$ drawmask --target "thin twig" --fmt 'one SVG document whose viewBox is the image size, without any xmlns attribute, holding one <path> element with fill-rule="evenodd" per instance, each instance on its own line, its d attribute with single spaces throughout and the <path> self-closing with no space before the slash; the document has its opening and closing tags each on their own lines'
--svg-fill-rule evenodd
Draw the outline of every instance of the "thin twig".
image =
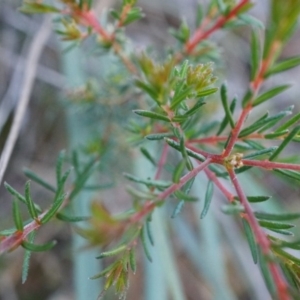
<svg viewBox="0 0 300 300">
<path fill-rule="evenodd" d="M 21 94 L 16 110 L 11 128 L 1 156 L 0 163 L 0 184 L 1 184 L 13 150 L 19 133 L 29 100 L 31 92 L 33 87 L 34 81 L 36 74 L 38 63 L 40 56 L 50 34 L 50 19 L 46 18 L 35 37 L 30 47 L 24 74 L 24 79 L 21 90 Z"/>
</svg>

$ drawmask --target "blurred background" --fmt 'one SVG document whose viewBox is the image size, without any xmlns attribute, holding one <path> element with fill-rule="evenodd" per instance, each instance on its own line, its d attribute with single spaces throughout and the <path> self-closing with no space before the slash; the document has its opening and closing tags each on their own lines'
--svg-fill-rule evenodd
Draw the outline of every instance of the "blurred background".
<svg viewBox="0 0 300 300">
<path fill-rule="evenodd" d="M 122 172 L 134 169 L 135 173 L 142 174 L 149 168 L 142 159 L 133 166 L 133 161 L 139 159 L 135 152 L 130 151 L 121 129 L 131 118 L 130 112 L 139 95 L 128 89 L 125 71 L 113 56 L 93 51 L 92 42 L 88 41 L 79 49 L 65 51 L 67 47 L 52 30 L 52 22 L 40 15 L 26 15 L 19 12 L 20 0 L 0 0 L 0 146 L 2 150 L 11 128 L 14 111 L 21 96 L 24 80 L 30 71 L 27 64 L 33 39 L 41 28 L 48 37 L 38 61 L 34 82 L 22 127 L 5 175 L 4 180 L 21 192 L 27 179 L 21 170 L 25 167 L 31 169 L 50 182 L 55 182 L 55 162 L 61 149 L 70 149 L 84 140 L 82 147 L 86 150 L 105 146 L 104 132 L 113 132 L 115 138 L 109 143 L 110 155 L 106 155 L 103 165 L 105 175 L 98 175 L 104 183 L 118 183 L 117 187 L 104 190 L 94 198 L 104 201 L 111 211 L 120 212 L 130 207 L 130 198 L 125 192 Z M 128 300 L 183 300 L 270 299 L 260 274 L 253 262 L 239 222 L 221 212 L 220 207 L 224 200 L 215 200 L 206 220 L 200 222 L 198 217 L 202 204 L 190 204 L 176 220 L 170 219 L 174 203 L 167 205 L 156 215 L 153 227 L 157 240 L 155 247 L 151 248 L 154 262 L 149 264 L 141 250 L 138 256 L 138 272 L 131 277 L 128 295 Z M 101 281 L 94 281 L 91 286 L 87 277 L 94 275 L 94 266 L 78 275 L 78 267 L 74 266 L 73 260 L 82 250 L 74 249 L 73 232 L 71 227 L 61 222 L 53 222 L 39 232 L 37 241 L 41 243 L 54 239 L 59 242 L 52 251 L 32 255 L 28 279 L 25 284 L 21 284 L 21 278 L 24 249 L 19 249 L 0 257 L 0 300 L 42 300 L 95 299 L 101 288 Z M 197 2 L 207 6 L 208 1 L 184 0 L 138 1 L 147 17 L 129 26 L 126 31 L 132 42 L 131 49 L 138 51 L 150 47 L 157 56 L 177 43 L 168 30 L 178 28 L 183 18 L 194 31 Z M 232 31 L 222 31 L 212 36 L 212 40 L 220 49 L 220 58 L 215 61 L 220 83 L 226 78 L 231 96 L 237 95 L 240 100 L 248 84 L 249 64 L 249 28 L 241 27 Z M 272 203 L 267 204 L 267 209 L 275 211 L 283 207 L 291 211 L 300 211 L 299 192 L 295 186 L 269 173 L 254 172 L 252 176 L 243 177 L 245 189 L 253 193 L 267 193 L 273 196 Z M 296 112 L 300 110 L 300 67 L 275 77 L 266 83 L 266 87 L 279 83 L 289 83 L 294 86 L 274 100 L 268 109 L 273 113 L 294 103 Z M 11 197 L 2 184 L 0 188 L 0 230 L 12 227 Z M 49 205 L 50 193 L 37 185 L 32 185 L 33 198 L 43 207 Z M 298 29 L 282 55 L 286 57 L 300 54 L 300 33 Z M 258 1 L 251 13 L 263 22 L 267 21 L 269 1 Z M 99 16 L 106 16 L 108 10 L 118 4 L 117 0 L 99 0 L 93 2 Z M 92 106 L 86 94 L 86 81 L 97 92 L 98 106 Z M 200 199 L 204 197 L 205 190 L 199 183 L 194 191 Z M 299 143 L 288 148 L 290 152 L 299 156 Z M 215 111 L 218 118 L 218 98 L 208 108 Z M 124 80 L 123 90 L 116 90 L 114 83 Z M 93 128 L 93 137 L 86 137 L 84 128 Z M 107 294 L 104 299 L 110 300 L 119 298 L 113 292 Z M 92 265 L 97 263 L 92 256 Z M 201 176 L 197 180 L 205 182 Z M 215 197 L 219 196 L 216 190 Z"/>
</svg>

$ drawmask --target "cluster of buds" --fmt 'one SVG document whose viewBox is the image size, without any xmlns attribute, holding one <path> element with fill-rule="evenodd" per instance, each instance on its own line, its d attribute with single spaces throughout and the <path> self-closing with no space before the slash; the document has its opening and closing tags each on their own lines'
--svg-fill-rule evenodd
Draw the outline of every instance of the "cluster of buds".
<svg viewBox="0 0 300 300">
<path fill-rule="evenodd" d="M 238 168 L 243 167 L 243 161 L 242 163 L 243 154 L 241 153 L 237 153 L 233 154 L 226 158 L 225 161 L 226 165 L 232 168 L 232 167 L 234 168 Z"/>
</svg>

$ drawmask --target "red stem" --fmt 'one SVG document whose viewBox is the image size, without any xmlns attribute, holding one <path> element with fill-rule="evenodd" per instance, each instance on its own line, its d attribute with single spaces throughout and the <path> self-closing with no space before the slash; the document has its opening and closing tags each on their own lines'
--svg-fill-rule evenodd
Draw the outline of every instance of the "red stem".
<svg viewBox="0 0 300 300">
<path fill-rule="evenodd" d="M 129 221 L 130 223 L 134 223 L 138 222 L 144 217 L 150 213 L 156 206 L 158 201 L 164 200 L 165 199 L 173 193 L 179 189 L 186 183 L 204 169 L 210 164 L 211 160 L 209 157 L 208 159 L 192 170 L 181 178 L 179 182 L 172 185 L 164 191 L 157 196 L 157 201 L 147 201 L 144 205 L 142 209 L 135 214 L 130 217 Z"/>
<path fill-rule="evenodd" d="M 230 202 L 234 201 L 234 195 L 229 191 L 227 189 L 216 176 L 212 171 L 207 168 L 204 170 L 207 176 L 210 180 L 214 182 L 214 183 L 225 196 L 228 200 Z"/>
<path fill-rule="evenodd" d="M 185 49 L 186 54 L 191 54 L 196 46 L 202 41 L 207 38 L 213 33 L 220 28 L 222 28 L 230 19 L 234 18 L 245 5 L 249 3 L 249 0 L 243 0 L 238 4 L 225 16 L 220 16 L 212 27 L 205 31 L 202 30 L 202 26 L 201 25 L 198 29 L 186 44 Z"/>
<path fill-rule="evenodd" d="M 238 196 L 245 209 L 245 213 L 247 214 L 247 217 L 256 237 L 258 243 L 261 247 L 264 254 L 268 254 L 269 252 L 269 247 L 270 243 L 264 232 L 261 229 L 248 201 L 246 196 L 240 184 L 237 179 L 237 177 L 233 169 L 232 168 L 228 168 L 227 170 L 231 179 L 232 182 L 236 190 Z"/>
<path fill-rule="evenodd" d="M 89 10 L 85 11 L 80 11 L 76 12 L 76 16 L 79 17 L 83 25 L 92 27 L 94 31 L 98 33 L 104 40 L 109 41 L 111 40 L 111 36 L 103 29 L 98 20 L 94 12 L 95 11 Z"/>
<path fill-rule="evenodd" d="M 242 161 L 244 165 L 250 166 L 254 166 L 266 169 L 285 169 L 297 171 L 300 171 L 300 165 L 287 163 L 274 162 L 266 160 L 262 161 L 258 160 L 251 160 L 243 159 Z"/>
<path fill-rule="evenodd" d="M 161 176 L 162 171 L 167 159 L 169 147 L 168 144 L 165 143 L 163 147 L 163 149 L 161 157 L 158 163 L 158 168 L 155 176 L 155 180 L 158 180 Z"/>
<path fill-rule="evenodd" d="M 224 149 L 223 157 L 227 157 L 229 155 L 233 148 L 238 138 L 239 134 L 246 119 L 252 108 L 252 106 L 250 105 L 243 109 L 243 110 L 235 126 L 232 130 L 232 132 L 230 138 L 230 139 L 225 150 Z"/>
<path fill-rule="evenodd" d="M 23 231 L 18 231 L 14 232 L 11 236 L 5 237 L 1 240 L 0 241 L 0 256 L 4 253 L 12 250 L 19 246 L 26 238 L 31 232 L 39 228 L 42 224 L 38 221 L 39 220 L 48 212 L 46 211 L 39 216 L 38 220 L 33 220 L 32 222 L 28 224 L 24 227 Z"/>
<path fill-rule="evenodd" d="M 261 229 L 248 201 L 233 169 L 227 168 L 228 172 L 232 182 L 236 190 L 238 196 L 245 209 L 246 217 L 251 227 L 256 238 L 257 242 L 260 246 L 264 255 L 270 254 L 270 243 L 265 233 Z M 268 263 L 269 268 L 274 280 L 275 286 L 276 284 L 278 295 L 280 300 L 289 300 L 290 298 L 285 280 L 282 277 L 282 275 L 277 265 L 273 261 Z"/>
</svg>

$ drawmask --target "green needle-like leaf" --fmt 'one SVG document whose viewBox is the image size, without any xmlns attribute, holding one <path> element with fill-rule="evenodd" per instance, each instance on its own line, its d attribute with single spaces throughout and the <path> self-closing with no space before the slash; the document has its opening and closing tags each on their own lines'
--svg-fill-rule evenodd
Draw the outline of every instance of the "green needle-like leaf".
<svg viewBox="0 0 300 300">
<path fill-rule="evenodd" d="M 286 122 L 276 129 L 276 132 L 280 132 L 288 129 L 291 128 L 289 127 L 296 123 L 300 120 L 300 112 Z"/>
<path fill-rule="evenodd" d="M 53 203 L 51 207 L 43 217 L 42 216 L 41 223 L 44 224 L 48 222 L 53 218 L 60 208 L 65 198 L 65 194 L 64 194 L 57 196 Z"/>
<path fill-rule="evenodd" d="M 219 130 L 218 131 L 216 135 L 219 136 L 223 131 L 226 127 L 229 121 L 229 120 L 225 114 L 225 117 L 224 118 L 220 124 Z M 236 106 L 237 99 L 235 98 L 234 98 L 231 103 L 230 106 L 230 111 L 232 115 L 234 111 Z"/>
<path fill-rule="evenodd" d="M 56 218 L 62 221 L 69 222 L 77 222 L 86 221 L 90 219 L 90 217 L 82 216 L 69 216 L 61 213 L 57 213 L 56 216 Z"/>
<path fill-rule="evenodd" d="M 150 222 L 151 221 L 147 220 L 146 223 L 145 227 L 146 225 L 147 235 L 151 245 L 153 246 L 154 244 L 153 234 L 152 234 Z"/>
<path fill-rule="evenodd" d="M 123 176 L 132 181 L 135 182 L 143 184 L 147 185 L 145 186 L 160 188 L 165 188 L 169 187 L 172 183 L 172 182 L 156 180 L 144 180 L 137 177 L 133 175 L 127 173 L 123 173 Z"/>
<path fill-rule="evenodd" d="M 224 84 L 222 84 L 220 92 L 221 93 L 221 97 L 222 103 L 225 113 L 226 116 L 228 120 L 231 127 L 232 128 L 234 128 L 235 124 L 235 123 L 228 104 L 227 93 L 227 86 Z"/>
<path fill-rule="evenodd" d="M 28 210 L 30 215 L 33 219 L 37 219 L 38 217 L 38 213 L 36 209 L 35 205 L 31 197 L 30 188 L 30 181 L 27 181 L 26 185 L 25 183 L 25 197 Z"/>
<path fill-rule="evenodd" d="M 143 155 L 155 166 L 156 166 L 156 164 L 155 160 L 146 148 L 142 147 L 141 146 L 140 150 Z"/>
<path fill-rule="evenodd" d="M 130 249 L 129 257 L 130 267 L 133 273 L 135 274 L 136 272 L 136 260 L 135 249 L 133 248 Z"/>
<path fill-rule="evenodd" d="M 253 105 L 254 106 L 256 106 L 274 97 L 283 92 L 291 86 L 289 85 L 282 85 L 277 87 L 276 87 L 262 94 L 254 100 Z"/>
<path fill-rule="evenodd" d="M 22 245 L 23 248 L 29 251 L 36 252 L 41 252 L 46 251 L 51 249 L 55 246 L 57 242 L 56 241 L 52 241 L 42 245 L 37 245 L 30 242 L 28 242 L 24 240 L 21 245 Z"/>
<path fill-rule="evenodd" d="M 141 230 L 140 236 L 142 243 L 145 254 L 147 258 L 150 262 L 152 262 L 152 258 L 150 254 L 150 252 L 148 248 L 145 234 L 144 225 Z"/>
<path fill-rule="evenodd" d="M 253 232 L 247 220 L 243 219 L 243 224 L 247 240 L 248 241 L 252 256 L 254 262 L 256 265 L 258 261 L 258 257 L 257 246 Z"/>
<path fill-rule="evenodd" d="M 298 66 L 299 64 L 300 66 L 300 56 L 295 56 L 297 57 L 292 57 L 287 59 L 280 62 L 275 65 L 267 72 L 266 77 L 273 75 L 280 72 L 283 72 L 290 69 Z"/>
<path fill-rule="evenodd" d="M 25 204 L 26 204 L 26 200 L 24 196 L 22 195 L 6 182 L 4 182 L 4 185 L 8 192 L 19 200 Z"/>
<path fill-rule="evenodd" d="M 208 183 L 206 192 L 205 197 L 205 201 L 203 210 L 202 210 L 200 218 L 203 219 L 206 215 L 208 211 L 212 200 L 214 185 L 212 181 L 209 181 Z"/>
<path fill-rule="evenodd" d="M 63 163 L 65 159 L 65 151 L 61 151 L 57 160 L 56 167 L 56 172 L 57 186 L 58 186 L 61 179 L 62 173 L 62 169 Z"/>
<path fill-rule="evenodd" d="M 248 201 L 252 203 L 253 203 L 263 202 L 268 200 L 272 197 L 270 196 L 247 196 Z M 235 200 L 239 200 L 239 198 L 238 197 L 234 197 Z"/>
<path fill-rule="evenodd" d="M 275 152 L 270 156 L 269 160 L 271 161 L 275 159 L 292 140 L 298 133 L 300 129 L 300 125 L 299 125 L 293 129 L 290 133 L 284 140 Z"/>
<path fill-rule="evenodd" d="M 100 259 L 101 259 L 105 257 L 108 257 L 116 255 L 124 251 L 124 249 L 125 251 L 127 247 L 126 245 L 122 245 L 114 249 L 109 251 L 103 252 L 98 256 L 95 258 Z"/>
<path fill-rule="evenodd" d="M 257 30 L 252 30 L 251 41 L 251 80 L 253 80 L 257 74 L 260 66 L 261 58 L 261 50 L 259 36 Z"/>
<path fill-rule="evenodd" d="M 150 134 L 144 137 L 147 139 L 150 140 L 159 140 L 163 139 L 167 137 L 171 137 L 175 134 L 171 133 L 160 133 L 156 134 Z"/>
<path fill-rule="evenodd" d="M 253 153 L 248 154 L 243 157 L 244 159 L 248 159 L 251 158 L 249 159 L 256 157 L 264 155 L 267 155 L 273 153 L 278 147 L 276 146 L 275 146 L 265 149 L 257 151 Z"/>
<path fill-rule="evenodd" d="M 28 276 L 29 266 L 31 254 L 32 252 L 28 250 L 26 250 L 24 254 L 24 259 L 22 269 L 22 283 L 23 285 L 26 281 Z M 33 243 L 36 233 L 37 232 L 33 231 L 28 235 L 28 239 L 29 243 Z"/>
<path fill-rule="evenodd" d="M 202 162 L 206 159 L 201 155 L 195 152 L 188 149 L 186 149 L 186 151 L 189 156 L 194 158 Z M 179 151 L 181 150 L 180 145 L 179 143 L 171 139 L 166 138 L 165 140 L 170 146 Z"/>
<path fill-rule="evenodd" d="M 186 201 L 182 200 L 180 201 L 179 201 L 174 210 L 171 216 L 171 218 L 174 218 L 181 212 L 185 202 Z"/>
<path fill-rule="evenodd" d="M 19 206 L 19 203 L 17 199 L 14 199 L 13 202 L 13 217 L 15 225 L 17 230 L 22 232 L 23 230 L 23 223 Z"/>
<path fill-rule="evenodd" d="M 285 213 L 277 214 L 261 212 L 255 212 L 255 214 L 256 218 L 265 220 L 278 221 L 286 221 L 298 219 L 300 218 L 300 213 Z"/>
<path fill-rule="evenodd" d="M 50 184 L 48 183 L 38 175 L 34 172 L 30 170 L 25 168 L 23 171 L 26 176 L 30 179 L 34 181 L 42 186 L 47 189 L 55 193 L 56 192 L 56 188 Z"/>
<path fill-rule="evenodd" d="M 292 224 L 290 224 L 277 222 L 271 221 L 259 220 L 259 224 L 263 227 L 264 227 L 268 229 L 290 229 L 296 226 Z"/>
<path fill-rule="evenodd" d="M 52 6 L 47 5 L 39 3 L 31 3 L 28 1 L 29 2 L 25 2 L 21 8 L 19 10 L 24 13 L 31 14 L 56 13 L 58 13 L 60 10 Z"/>
<path fill-rule="evenodd" d="M 170 122 L 169 118 L 165 115 L 159 114 L 151 111 L 143 110 L 134 110 L 132 111 L 138 115 L 146 117 L 152 119 L 156 120 L 160 120 Z"/>
</svg>

